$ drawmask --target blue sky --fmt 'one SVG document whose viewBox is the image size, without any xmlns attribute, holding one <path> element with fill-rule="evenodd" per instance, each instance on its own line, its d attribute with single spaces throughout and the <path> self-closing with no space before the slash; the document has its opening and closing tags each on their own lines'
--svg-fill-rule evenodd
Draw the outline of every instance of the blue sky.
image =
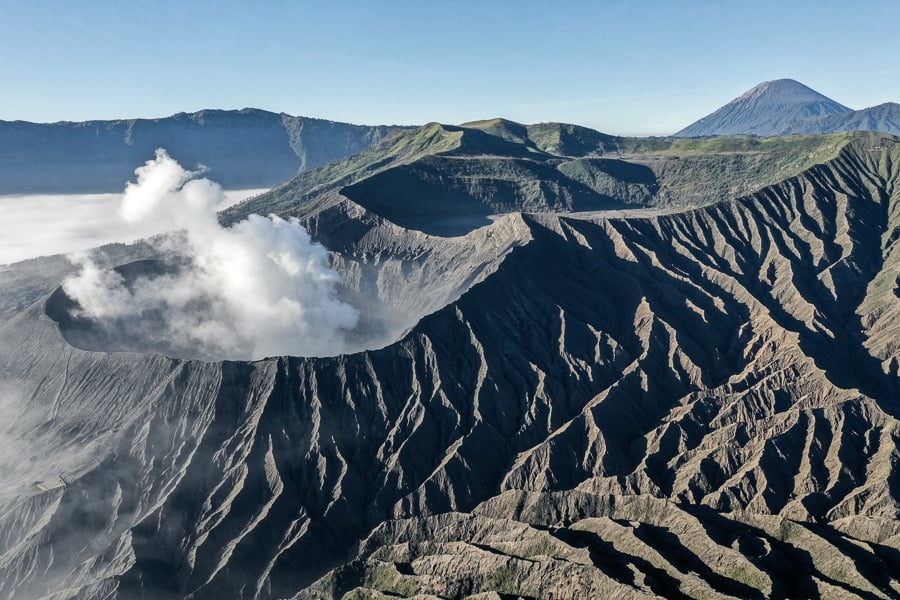
<svg viewBox="0 0 900 600">
<path fill-rule="evenodd" d="M 425 2 L 390 0 L 313 2 L 151 1 L 147 2 L 0 0 L 0 119 L 43 121 L 162 116 L 195 109 L 252 107 L 358 123 L 455 123 L 501 115 L 521 122 L 560 121 L 579 123 L 612 133 L 669 134 L 708 113 L 761 81 L 791 76 L 853 109 L 900 99 L 900 3 L 825 1 L 675 1 L 669 0 Z"/>
</svg>

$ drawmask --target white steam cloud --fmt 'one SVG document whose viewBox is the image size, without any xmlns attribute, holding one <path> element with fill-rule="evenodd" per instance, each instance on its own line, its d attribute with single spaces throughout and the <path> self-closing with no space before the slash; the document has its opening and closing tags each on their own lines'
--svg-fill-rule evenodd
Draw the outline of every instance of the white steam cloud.
<svg viewBox="0 0 900 600">
<path fill-rule="evenodd" d="M 63 283 L 63 290 L 80 305 L 76 315 L 104 325 L 121 336 L 140 336 L 149 348 L 167 348 L 175 355 L 214 359 L 254 359 L 276 355 L 330 355 L 342 351 L 344 333 L 358 324 L 358 311 L 336 298 L 340 276 L 330 268 L 327 249 L 312 240 L 295 218 L 287 221 L 273 215 L 266 218 L 256 214 L 228 229 L 219 226 L 216 212 L 226 200 L 220 186 L 184 169 L 161 148 L 155 158 L 136 170 L 137 182 L 128 184 L 119 211 L 124 222 L 171 230 L 184 230 L 183 237 L 172 236 L 169 243 L 183 261 L 164 272 L 128 278 L 117 271 L 102 268 L 85 256 L 73 258 L 81 269 Z"/>
</svg>

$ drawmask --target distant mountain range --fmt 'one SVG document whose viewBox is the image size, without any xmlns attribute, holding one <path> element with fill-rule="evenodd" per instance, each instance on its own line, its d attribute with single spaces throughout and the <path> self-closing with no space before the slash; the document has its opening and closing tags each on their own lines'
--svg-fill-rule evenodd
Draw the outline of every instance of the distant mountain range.
<svg viewBox="0 0 900 600">
<path fill-rule="evenodd" d="M 0 120 L 0 195 L 47 193 L 100 193 L 121 191 L 136 167 L 152 157 L 155 149 L 162 146 L 178 161 L 189 169 L 205 168 L 206 175 L 228 189 L 270 188 L 304 171 L 330 164 L 358 153 L 409 127 L 386 125 L 357 125 L 248 108 L 240 110 L 204 110 L 192 113 L 179 113 L 165 118 L 46 123 Z M 769 136 L 828 133 L 858 130 L 880 131 L 900 136 L 900 104 L 890 103 L 855 111 L 794 80 L 783 79 L 762 83 L 711 114 L 676 133 L 674 137 L 696 137 L 742 135 Z M 583 128 L 572 129 L 547 149 L 554 153 L 578 154 L 582 145 L 594 153 L 610 146 L 614 137 Z M 524 143 L 531 151 L 537 148 L 522 125 L 496 119 L 472 125 L 513 143 Z M 533 125 L 531 134 L 541 134 Z"/>
<path fill-rule="evenodd" d="M 890 102 L 860 110 L 853 110 L 792 79 L 781 79 L 762 83 L 712 113 L 676 133 L 675 137 L 694 137 L 740 135 L 773 136 L 795 134 L 816 134 L 858 130 L 886 132 L 895 135 L 900 134 L 900 104 Z"/>
<path fill-rule="evenodd" d="M 55 193 L 96 193 L 121 191 L 136 167 L 152 157 L 156 147 L 165 147 L 174 158 L 190 169 L 206 166 L 209 177 L 230 189 L 270 187 L 304 170 L 321 166 L 361 151 L 401 128 L 390 126 L 364 126 L 270 112 L 256 109 L 237 110 L 205 110 L 193 113 L 180 113 L 166 118 L 53 123 L 47 124 L 18 121 L 0 121 L 0 194 Z"/>
</svg>

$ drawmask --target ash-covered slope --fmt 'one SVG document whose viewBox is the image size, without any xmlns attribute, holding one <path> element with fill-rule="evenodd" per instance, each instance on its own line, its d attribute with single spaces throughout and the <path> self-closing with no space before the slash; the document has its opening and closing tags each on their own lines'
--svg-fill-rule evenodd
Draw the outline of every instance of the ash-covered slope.
<svg viewBox="0 0 900 600">
<path fill-rule="evenodd" d="M 402 128 L 385 126 L 363 126 L 269 112 L 255 109 L 237 111 L 213 110 L 177 114 L 167 118 L 79 122 L 41 123 L 0 121 L 0 194 L 119 192 L 132 175 L 135 166 L 143 163 L 159 147 L 165 147 L 173 157 L 189 168 L 206 167 L 208 175 L 225 187 L 233 189 L 270 187 L 304 170 L 321 166 L 359 152 Z"/>
<path fill-rule="evenodd" d="M 396 341 L 380 349 L 327 359 L 275 358 L 253 363 L 174 361 L 163 357 L 73 349 L 50 316 L 55 312 L 45 299 L 1 325 L 0 378 L 7 384 L 3 400 L 16 409 L 3 425 L 4 477 L 0 509 L 0 596 L 38 597 L 262 598 L 410 596 L 422 592 L 449 598 L 484 592 L 535 597 L 797 597 L 818 595 L 893 598 L 899 594 L 897 317 L 900 310 L 900 143 L 895 137 L 858 135 L 838 150 L 835 158 L 751 195 L 704 208 L 655 218 L 607 219 L 589 215 L 510 215 L 456 240 L 442 261 L 428 262 L 450 240 L 401 231 L 347 198 L 305 207 L 307 224 L 341 256 L 336 265 L 349 275 L 366 265 L 403 302 L 442 279 L 449 266 L 424 275 L 430 264 L 451 265 L 473 275 Z M 480 258 L 467 263 L 468 247 Z"/>
</svg>

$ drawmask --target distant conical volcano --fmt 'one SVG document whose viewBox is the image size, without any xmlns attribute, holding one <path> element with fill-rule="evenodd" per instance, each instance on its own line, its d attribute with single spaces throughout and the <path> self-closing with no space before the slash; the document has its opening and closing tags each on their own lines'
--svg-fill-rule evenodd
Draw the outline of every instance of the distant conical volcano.
<svg viewBox="0 0 900 600">
<path fill-rule="evenodd" d="M 803 132 L 803 123 L 826 117 L 854 112 L 851 109 L 792 79 L 780 79 L 762 83 L 758 85 L 714 112 L 674 134 L 683 137 L 746 134 L 767 136 Z"/>
<path fill-rule="evenodd" d="M 818 134 L 860 130 L 885 132 L 894 135 L 900 135 L 900 104 L 888 102 L 872 107 L 859 110 L 852 110 L 794 80 L 782 79 L 766 82 L 758 85 L 714 112 L 676 133 L 677 137 L 695 137 L 737 135 L 773 136 L 795 134 Z"/>
</svg>

